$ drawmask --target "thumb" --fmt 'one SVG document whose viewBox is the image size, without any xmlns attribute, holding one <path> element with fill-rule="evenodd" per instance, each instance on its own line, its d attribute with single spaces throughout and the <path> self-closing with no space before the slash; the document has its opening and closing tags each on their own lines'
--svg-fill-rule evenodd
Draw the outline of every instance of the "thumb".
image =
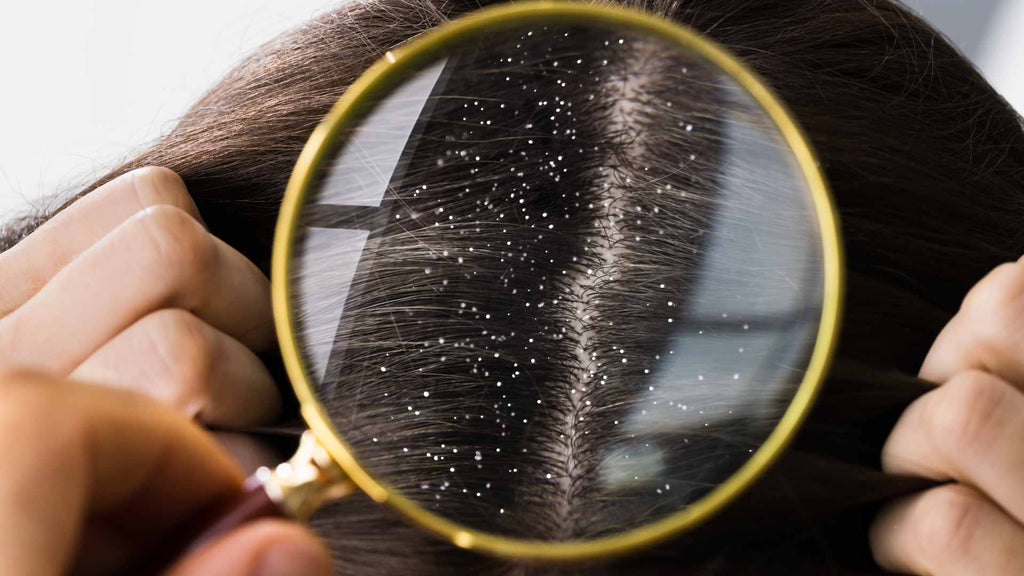
<svg viewBox="0 0 1024 576">
<path fill-rule="evenodd" d="M 194 553 L 179 560 L 164 576 L 207 576 L 213 574 L 220 576 L 332 576 L 330 556 L 324 545 L 306 529 L 293 523 L 279 520 L 263 520 L 243 526 L 202 547 Z"/>
</svg>

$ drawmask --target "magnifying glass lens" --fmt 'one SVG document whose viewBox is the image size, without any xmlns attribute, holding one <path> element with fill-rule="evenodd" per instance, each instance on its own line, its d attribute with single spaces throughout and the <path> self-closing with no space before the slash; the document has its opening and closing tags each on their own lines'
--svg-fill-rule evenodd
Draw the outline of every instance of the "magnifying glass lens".
<svg viewBox="0 0 1024 576">
<path fill-rule="evenodd" d="M 822 321 L 825 279 L 822 233 L 812 187 L 791 146 L 792 139 L 747 88 L 697 50 L 638 29 L 551 23 L 466 34 L 425 57 L 400 59 L 355 103 L 330 137 L 301 210 L 293 251 L 292 308 L 303 367 L 333 426 L 361 467 L 376 480 L 430 512 L 467 527 L 506 537 L 557 541 L 593 539 L 651 524 L 695 505 L 750 463 L 792 405 L 806 374 Z"/>
</svg>

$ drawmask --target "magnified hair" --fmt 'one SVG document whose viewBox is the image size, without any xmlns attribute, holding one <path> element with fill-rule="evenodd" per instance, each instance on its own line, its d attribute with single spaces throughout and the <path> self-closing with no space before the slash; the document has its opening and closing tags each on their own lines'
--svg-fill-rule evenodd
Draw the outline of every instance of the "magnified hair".
<svg viewBox="0 0 1024 576">
<path fill-rule="evenodd" d="M 411 66 L 391 90 L 374 96 L 346 125 L 323 162 L 298 222 L 294 286 L 299 345 L 316 393 L 339 432 L 371 474 L 434 513 L 478 530 L 534 540 L 563 541 L 612 536 L 665 518 L 698 502 L 750 460 L 780 422 L 803 379 L 823 316 L 824 257 L 811 185 L 780 129 L 740 83 L 694 50 L 640 30 L 583 25 L 523 25 L 463 40 L 426 64 Z"/>
</svg>

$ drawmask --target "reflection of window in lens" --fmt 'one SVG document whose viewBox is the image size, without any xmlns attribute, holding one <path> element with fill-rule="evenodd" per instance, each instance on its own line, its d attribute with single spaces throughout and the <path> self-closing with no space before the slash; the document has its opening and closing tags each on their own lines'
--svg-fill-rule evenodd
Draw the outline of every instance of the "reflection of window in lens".
<svg viewBox="0 0 1024 576">
<path fill-rule="evenodd" d="M 998 264 L 1023 253 L 1016 208 L 1024 174 L 1024 149 L 1016 116 L 960 56 L 933 30 L 890 2 L 752 2 L 701 0 L 656 9 L 713 37 L 758 72 L 793 110 L 818 152 L 839 207 L 848 262 L 847 302 L 838 366 L 826 384 L 820 404 L 788 454 L 749 495 L 729 508 L 700 546 L 688 546 L 685 539 L 588 572 L 731 574 L 872 574 L 871 561 L 861 544 L 872 504 L 901 490 L 901 485 L 876 473 L 879 444 L 915 383 L 899 374 L 914 375 L 926 350 L 973 283 Z M 309 132 L 350 82 L 386 50 L 439 21 L 476 6 L 457 4 L 394 3 L 386 1 L 342 8 L 267 46 L 211 91 L 168 136 L 115 171 L 148 164 L 166 165 L 183 176 L 213 232 L 257 262 L 266 265 L 281 192 Z M 336 550 L 341 573 L 363 574 L 567 572 L 571 569 L 522 567 L 458 551 L 410 526 L 363 497 L 325 509 L 314 523 Z M 671 122 L 650 122 L 647 137 L 665 139 L 664 153 L 642 164 L 624 156 L 638 168 L 683 162 Z M 667 465 L 653 453 L 637 450 L 635 468 L 607 467 L 600 471 L 613 483 L 630 470 L 656 470 Z M 443 371 L 413 392 L 456 396 L 462 381 Z M 567 505 L 543 482 L 536 485 L 532 507 L 548 506 L 556 518 Z M 619 330 L 647 321 L 622 304 L 606 314 L 617 315 Z M 462 418 L 470 398 L 456 398 L 457 403 L 435 407 L 440 419 Z M 628 352 L 645 349 L 644 332 L 634 338 L 601 334 Z M 378 379 L 375 392 L 408 393 L 399 379 Z M 0 245 L 8 246 L 32 227 L 4 226 Z M 616 125 L 607 119 L 583 127 L 591 141 Z M 700 312 L 718 331 L 736 332 L 736 323 Z M 621 299 L 642 305 L 647 291 L 622 289 Z M 428 194 L 458 194 L 445 188 L 441 170 Z M 689 177 L 711 177 L 707 164 L 695 166 Z M 691 267 L 711 250 L 696 237 L 698 254 Z M 576 173 L 597 168 L 587 162 L 565 167 Z M 586 95 L 570 84 L 564 89 L 578 101 Z M 579 246 L 558 245 L 559 255 L 581 250 Z M 590 109 L 618 106 L 596 98 Z M 370 439 L 387 431 L 364 429 L 359 432 Z M 497 297 L 486 302 L 499 308 L 510 304 Z M 657 117 L 670 119 L 682 112 L 665 110 Z M 709 129 L 708 123 L 695 122 L 693 132 Z M 472 493 L 453 502 L 472 503 Z M 408 470 L 409 483 L 420 468 Z"/>
</svg>

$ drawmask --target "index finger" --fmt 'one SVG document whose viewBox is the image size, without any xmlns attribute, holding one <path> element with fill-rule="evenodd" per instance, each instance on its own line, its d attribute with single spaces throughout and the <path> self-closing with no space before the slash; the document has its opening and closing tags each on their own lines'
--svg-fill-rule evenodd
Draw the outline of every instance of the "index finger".
<svg viewBox="0 0 1024 576">
<path fill-rule="evenodd" d="M 0 378 L 4 399 L 0 406 L 0 450 L 8 463 L 0 477 L 0 574 L 58 575 L 67 571 L 75 557 L 76 545 L 89 518 L 100 515 L 129 541 L 144 541 L 169 530 L 190 515 L 238 491 L 242 476 L 206 433 L 170 409 L 133 393 L 82 386 L 46 376 L 25 374 Z"/>
<path fill-rule="evenodd" d="M 963 372 L 977 370 L 989 372 L 1024 390 L 1024 258 L 1015 262 L 1005 263 L 994 269 L 971 289 L 957 314 L 943 329 L 927 354 L 919 373 L 921 378 L 937 383 L 942 383 Z"/>
</svg>

